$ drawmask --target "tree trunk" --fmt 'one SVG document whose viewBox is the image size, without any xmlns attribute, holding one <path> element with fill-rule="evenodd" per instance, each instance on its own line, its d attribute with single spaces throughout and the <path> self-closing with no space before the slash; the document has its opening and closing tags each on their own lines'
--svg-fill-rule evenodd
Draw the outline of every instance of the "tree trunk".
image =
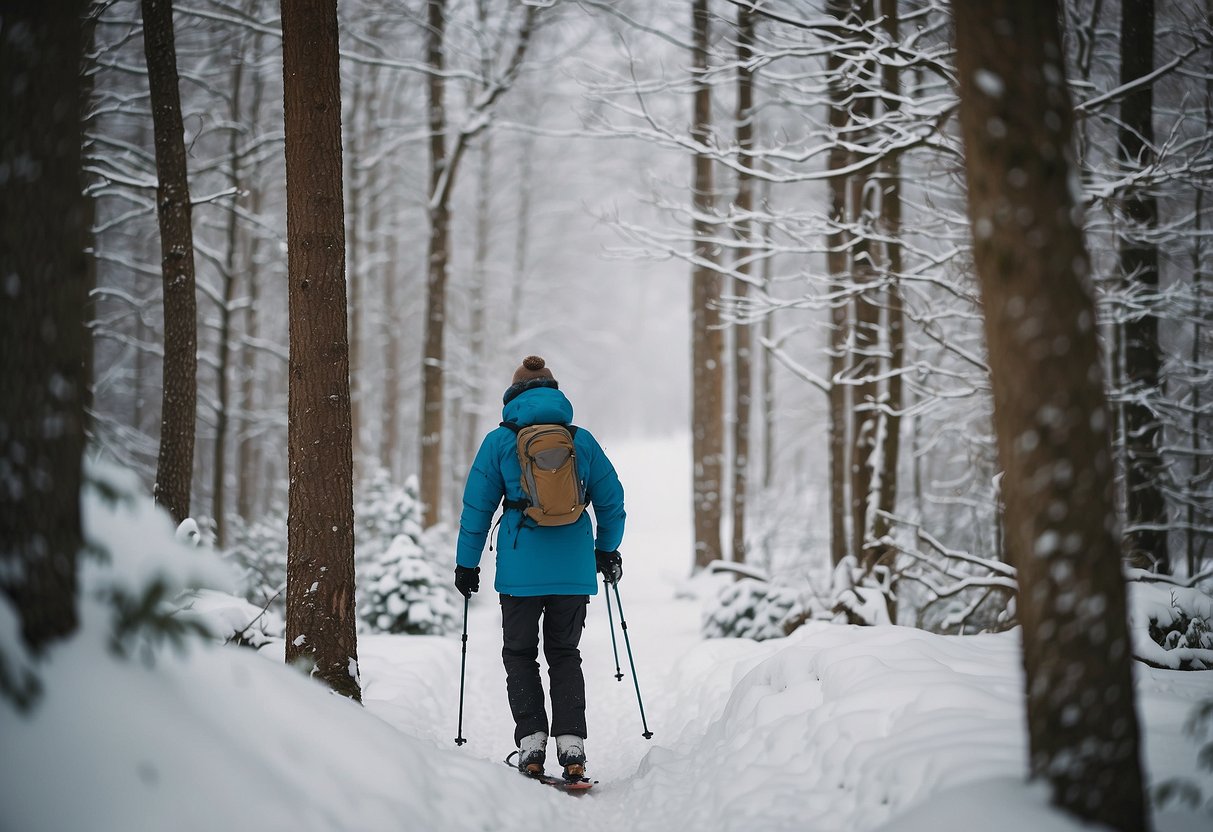
<svg viewBox="0 0 1213 832">
<path fill-rule="evenodd" d="M 81 122 L 85 144 L 89 141 L 88 114 L 93 110 L 92 103 L 98 66 L 95 59 L 86 56 L 95 56 L 97 24 L 105 7 L 101 0 L 89 0 L 85 16 L 82 45 L 85 63 L 82 67 L 82 80 L 80 97 L 82 112 Z M 86 201 L 85 214 L 82 220 L 86 241 L 86 272 L 84 289 L 85 303 L 83 313 L 86 324 L 91 327 L 97 318 L 97 305 L 93 291 L 97 286 L 97 247 L 98 237 L 94 231 L 97 217 L 97 199 L 90 195 Z M 90 331 L 83 340 L 83 359 L 85 378 L 82 396 L 82 410 L 86 437 L 94 435 L 95 431 L 93 424 L 95 375 L 95 342 Z M 94 182 L 87 178 L 82 184 L 87 194 Z"/>
<path fill-rule="evenodd" d="M 769 350 L 763 350 L 762 375 L 763 464 L 763 488 L 769 490 L 774 483 L 775 461 L 775 389 L 774 360 Z M 763 222 L 760 239 L 769 249 L 771 236 L 770 229 L 770 182 L 764 181 L 762 204 L 766 216 Z M 765 293 L 769 296 L 773 287 L 772 282 L 774 255 L 768 251 L 762 262 L 762 280 Z M 774 313 L 769 311 L 764 317 L 762 326 L 763 338 L 766 343 L 774 343 L 775 336 Z"/>
<path fill-rule="evenodd" d="M 1204 337 L 1205 314 L 1203 299 L 1204 270 L 1202 253 L 1203 245 L 1201 234 L 1204 191 L 1196 187 L 1194 199 L 1194 234 L 1192 256 L 1192 273 L 1194 304 L 1192 319 L 1193 330 L 1190 357 L 1192 367 L 1200 367 Z M 1193 484 L 1201 483 L 1205 475 L 1205 457 L 1202 440 L 1202 415 L 1205 411 L 1200 383 L 1192 383 L 1191 388 L 1191 413 L 1189 421 L 1189 430 L 1192 437 L 1192 469 L 1189 482 Z M 1202 518 L 1196 513 L 1200 498 L 1194 493 L 1189 498 L 1186 510 L 1185 559 L 1188 577 L 1194 576 L 1200 572 L 1203 548 L 1197 550 L 1197 539 L 1208 532 L 1202 533 L 1197 524 Z M 1213 97 L 1207 97 L 1206 102 L 1206 129 L 1213 128 L 1213 120 L 1208 117 L 1213 106 Z"/>
<path fill-rule="evenodd" d="M 314 664 L 314 672 L 337 692 L 359 700 L 354 582 L 353 473 L 345 270 L 339 53 L 336 0 L 304 4 L 285 0 L 281 3 L 287 191 L 288 290 L 290 351 L 288 431 L 289 490 L 286 661 Z"/>
<path fill-rule="evenodd" d="M 164 349 L 160 443 L 154 492 L 157 503 L 167 508 L 178 524 L 189 516 L 196 421 L 197 373 L 197 335 L 194 260 L 191 221 L 192 210 L 188 185 L 183 125 L 180 103 L 171 0 L 142 0 L 145 50 L 149 81 L 157 175 L 157 215 L 161 240 L 164 318 Z"/>
<path fill-rule="evenodd" d="M 869 173 L 852 173 L 849 178 L 849 209 L 854 238 L 850 248 L 851 277 L 854 294 L 853 364 L 849 372 L 854 381 L 851 417 L 850 473 L 851 553 L 867 572 L 874 568 L 877 551 L 868 547 L 872 483 L 876 469 L 877 435 L 879 419 L 877 374 L 880 368 L 880 311 L 875 290 L 876 274 L 873 258 L 874 192 Z M 865 126 L 872 121 L 874 107 L 870 96 L 875 66 L 869 62 L 858 64 L 850 111 L 858 129 L 849 136 L 849 143 L 856 144 L 871 131 Z M 874 18 L 871 0 L 851 4 L 853 25 L 866 25 Z M 851 154 L 851 163 L 860 161 L 862 150 Z"/>
<path fill-rule="evenodd" d="M 829 152 L 827 166 L 833 172 L 827 180 L 829 231 L 826 237 L 826 264 L 831 282 L 830 386 L 828 392 L 828 450 L 830 535 L 831 564 L 837 566 L 846 556 L 849 548 L 846 529 L 847 445 L 846 441 L 849 410 L 849 389 L 840 382 L 846 367 L 849 316 L 842 287 L 847 269 L 846 232 L 847 176 L 839 172 L 847 165 L 848 152 L 837 135 L 849 122 L 842 56 L 833 50 L 827 55 L 827 74 L 829 89 L 828 124 L 835 140 Z M 826 12 L 836 20 L 845 20 L 850 7 L 849 0 L 829 0 Z"/>
<path fill-rule="evenodd" d="M 0 258 L 4 263 L 4 300 L 0 305 L 0 373 L 5 385 L 0 401 L 0 456 L 6 468 L 0 489 L 0 589 L 16 609 L 25 643 L 35 652 L 76 630 L 77 556 L 83 546 L 80 507 L 84 442 L 83 399 L 85 392 L 85 218 L 88 212 L 82 192 L 81 153 L 81 79 L 83 3 L 58 4 L 6 3 L 0 28 L 0 103 L 0 153 L 9 173 L 0 194 Z M 0 674 L 0 691 L 25 704 L 34 692 L 20 681 Z"/>
<path fill-rule="evenodd" d="M 423 526 L 427 528 L 438 523 L 441 509 L 442 474 L 442 449 L 445 383 L 445 358 L 443 338 L 446 320 L 446 295 L 448 279 L 449 195 L 451 189 L 443 181 L 454 173 L 449 169 L 446 144 L 445 83 L 442 75 L 444 63 L 445 0 L 427 0 L 426 56 L 430 73 L 427 80 L 430 138 L 429 216 L 430 230 L 427 254 L 426 312 L 422 369 L 422 397 L 420 465 L 420 497 L 424 505 Z"/>
<path fill-rule="evenodd" d="M 261 446 L 251 435 L 254 422 L 253 416 L 259 395 L 257 351 L 252 345 L 259 332 L 258 304 L 259 296 L 259 267 L 258 256 L 261 245 L 261 236 L 255 229 L 248 240 L 244 272 L 247 302 L 243 322 L 243 333 L 246 340 L 241 353 L 242 380 L 240 438 L 237 447 L 238 492 L 237 497 L 237 512 L 246 523 L 254 517 L 256 499 L 260 490 L 259 483 Z M 257 128 L 257 116 L 260 112 L 265 83 L 260 73 L 253 73 L 250 108 L 252 129 Z M 255 181 L 249 188 L 249 211 L 252 216 L 260 216 L 263 199 L 262 186 Z M 261 35 L 254 34 L 250 60 L 255 62 L 260 56 Z"/>
<path fill-rule="evenodd" d="M 519 155 L 518 201 L 516 212 L 516 230 L 513 255 L 508 335 L 511 343 L 516 342 L 520 332 L 520 317 L 525 296 L 526 275 L 529 264 L 529 249 L 534 160 L 534 139 L 528 132 L 521 136 Z"/>
<path fill-rule="evenodd" d="M 753 108 L 754 71 L 749 62 L 753 59 L 755 17 L 751 7 L 739 7 L 737 13 L 738 66 L 737 89 L 736 138 L 739 150 L 739 162 L 745 170 L 738 172 L 735 209 L 740 218 L 736 226 L 736 233 L 742 244 L 736 251 L 736 271 L 743 278 L 734 281 L 736 297 L 745 299 L 750 285 L 746 279 L 752 272 L 751 259 L 754 253 L 755 233 L 753 216 L 754 178 L 748 171 L 755 163 L 752 153 L 755 114 Z M 735 414 L 733 442 L 732 537 L 731 551 L 732 560 L 739 563 L 746 561 L 746 506 L 749 488 L 752 390 L 752 327 L 746 323 L 734 326 L 733 362 L 735 393 Z"/>
<path fill-rule="evenodd" d="M 380 464 L 396 477 L 402 476 L 400 407 L 403 344 L 401 320 L 385 314 L 384 318 L 386 331 L 384 335 L 385 368 L 382 440 L 380 451 Z M 400 297 L 403 274 L 400 268 L 403 256 L 400 232 L 393 234 L 389 244 L 391 253 L 385 273 L 385 305 L 388 310 L 402 310 Z"/>
<path fill-rule="evenodd" d="M 351 404 L 351 421 L 355 464 L 361 471 L 363 460 L 363 443 L 362 426 L 364 422 L 365 396 L 360 334 L 362 330 L 363 296 L 363 252 L 367 242 L 361 236 L 367 171 L 362 170 L 362 137 L 368 123 L 364 109 L 366 95 L 364 74 L 368 71 L 366 67 L 356 67 L 349 117 L 349 154 L 345 161 L 348 169 L 349 196 L 347 214 L 347 275 Z"/>
<path fill-rule="evenodd" d="M 694 533 L 695 537 L 694 568 L 698 570 L 721 557 L 720 521 L 722 508 L 723 464 L 723 347 L 718 314 L 713 305 L 718 296 L 718 273 L 713 264 L 718 255 L 709 239 L 715 232 L 708 218 L 715 208 L 712 160 L 706 153 L 695 153 L 693 167 L 692 234 L 694 241 L 692 275 L 692 398 Z M 705 145 L 709 142 L 711 125 L 711 90 L 704 77 L 708 67 L 710 18 L 707 0 L 694 0 L 692 8 L 693 44 L 692 82 L 694 91 L 691 137 L 696 144 Z"/>
<path fill-rule="evenodd" d="M 390 313 L 381 316 L 381 343 L 384 354 L 384 376 L 379 455 L 380 465 L 398 481 L 404 478 L 405 468 L 402 451 L 401 384 L 403 376 L 404 338 L 404 315 L 396 311 L 405 309 L 402 299 L 406 270 L 403 239 L 407 232 L 393 212 L 387 219 L 387 238 L 384 242 L 383 290 L 384 306 Z M 387 96 L 387 120 L 394 121 L 402 117 L 407 105 L 402 95 L 402 80 L 396 79 Z M 386 187 L 391 194 L 400 184 L 396 166 L 391 166 L 386 174 Z"/>
<path fill-rule="evenodd" d="M 880 231 L 885 240 L 886 314 L 888 347 L 888 378 L 883 410 L 884 430 L 880 454 L 881 472 L 876 515 L 873 519 L 873 536 L 877 543 L 875 562 L 892 566 L 896 555 L 896 548 L 881 542 L 890 534 L 892 526 L 890 516 L 895 513 L 900 455 L 901 412 L 903 407 L 902 374 L 905 350 L 904 315 L 900 277 L 902 269 L 901 224 L 900 154 L 890 152 L 880 163 Z M 882 67 L 886 117 L 894 115 L 899 107 L 900 91 L 899 70 L 892 62 Z M 881 16 L 888 43 L 899 43 L 899 23 L 898 0 L 881 0 Z"/>
<path fill-rule="evenodd" d="M 1018 611 L 1022 623 L 1031 775 L 1051 783 L 1053 803 L 1082 819 L 1122 830 L 1146 829 L 1125 597 L 1116 529 L 1107 403 L 1103 387 L 1079 210 L 1070 192 L 1072 108 L 1064 76 L 1055 0 L 992 0 L 954 4 L 960 108 L 976 265 L 982 293 L 1005 507 L 1007 548 L 1019 578 Z"/>
<path fill-rule="evenodd" d="M 215 439 L 212 469 L 212 511 L 216 547 L 222 550 L 225 540 L 225 488 L 230 395 L 229 370 L 231 363 L 231 338 L 234 314 L 232 309 L 237 282 L 237 262 L 239 243 L 238 215 L 234 203 L 229 210 L 226 231 L 226 247 L 222 279 L 222 298 L 216 367 L 217 406 L 215 416 Z M 243 178 L 239 131 L 236 126 L 242 124 L 241 99 L 245 53 L 242 35 L 238 35 L 232 58 L 231 91 L 229 102 L 230 125 L 228 131 L 229 183 L 236 192 L 233 202 L 239 198 Z"/>
<path fill-rule="evenodd" d="M 488 279 L 488 263 L 491 231 L 492 173 L 493 149 L 491 135 L 485 134 L 480 146 L 477 185 L 476 232 L 472 273 L 472 285 L 470 289 L 469 361 L 463 417 L 464 421 L 464 449 L 467 457 L 460 461 L 456 474 L 460 473 L 470 466 L 479 444 L 480 424 L 480 409 L 483 396 L 481 381 L 485 363 Z"/>
<path fill-rule="evenodd" d="M 1159 394 L 1161 357 L 1158 336 L 1159 255 L 1157 245 L 1148 238 L 1158 225 L 1157 202 L 1146 186 L 1129 186 L 1122 203 L 1129 224 L 1119 240 L 1121 272 L 1134 300 L 1124 325 L 1126 495 L 1127 526 L 1125 536 L 1126 555 L 1133 566 L 1170 573 L 1167 539 L 1167 511 L 1161 488 L 1165 474 L 1160 452 L 1162 428 L 1150 404 Z M 1126 171 L 1135 171 L 1153 164 L 1153 88 L 1147 82 L 1128 93 L 1122 101 L 1118 137 L 1120 159 Z M 1124 85 L 1144 77 L 1153 70 L 1154 0 L 1122 0 L 1120 41 L 1121 57 L 1120 83 Z"/>
</svg>

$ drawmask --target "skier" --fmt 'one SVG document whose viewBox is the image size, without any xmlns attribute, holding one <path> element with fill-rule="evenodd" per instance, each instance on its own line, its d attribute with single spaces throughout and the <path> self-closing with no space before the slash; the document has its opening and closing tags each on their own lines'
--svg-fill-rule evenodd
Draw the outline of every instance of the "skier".
<svg viewBox="0 0 1213 832">
<path fill-rule="evenodd" d="M 614 467 L 589 431 L 572 426 L 573 409 L 542 357 L 528 356 L 516 371 L 503 399 L 503 423 L 486 435 L 475 458 L 464 489 L 455 572 L 455 586 L 466 598 L 479 589 L 479 564 L 496 508 L 505 502 L 497 537 L 495 590 L 500 594 L 503 634 L 502 656 L 507 676 L 507 695 L 514 721 L 519 770 L 532 775 L 543 774 L 548 737 L 555 736 L 558 761 L 568 781 L 580 780 L 585 769 L 585 689 L 578 646 L 590 596 L 597 593 L 596 570 L 612 583 L 623 577 L 619 549 L 625 525 L 624 494 Z M 549 671 L 552 718 L 549 726 L 537 659 L 541 617 L 544 649 Z M 584 509 L 586 503 L 593 505 L 596 531 Z"/>
</svg>

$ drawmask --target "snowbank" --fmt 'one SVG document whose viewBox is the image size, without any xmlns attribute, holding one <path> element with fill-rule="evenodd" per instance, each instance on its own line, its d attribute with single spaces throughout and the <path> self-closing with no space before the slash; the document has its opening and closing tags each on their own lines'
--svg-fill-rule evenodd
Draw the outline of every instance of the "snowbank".
<svg viewBox="0 0 1213 832">
<path fill-rule="evenodd" d="M 0 701 L 0 829 L 26 832 L 290 829 L 295 830 L 530 829 L 533 802 L 564 797 L 558 793 L 518 796 L 518 776 L 400 733 L 364 709 L 284 665 L 248 649 L 219 646 L 187 631 L 174 640 L 133 629 L 116 635 L 120 599 L 140 599 L 156 586 L 156 597 L 171 598 L 184 588 L 230 586 L 231 574 L 210 552 L 180 543 L 167 516 L 137 495 L 137 484 L 120 471 L 93 467 L 83 503 L 86 535 L 99 554 L 81 564 L 81 629 L 36 667 L 44 691 L 29 715 L 20 715 L 7 701 Z M 249 620 L 215 592 L 194 594 L 196 608 L 186 621 Z M 3 653 L 19 660 L 11 611 L 2 603 Z"/>
<path fill-rule="evenodd" d="M 1013 636 L 943 637 L 901 627 L 864 628 L 811 622 L 781 642 L 765 642 L 766 655 L 755 662 L 753 649 L 736 668 L 740 678 L 705 733 L 688 724 L 671 749 L 655 749 L 646 759 L 632 799 L 653 800 L 679 782 L 689 782 L 692 793 L 679 807 L 680 828 L 713 828 L 713 818 L 741 816 L 754 829 L 870 829 L 943 787 L 984 778 L 1022 775 L 1026 758 L 1017 642 Z M 692 651 L 674 673 L 695 677 L 703 648 L 717 654 L 727 642 L 717 642 Z M 767 793 L 772 799 L 754 800 L 755 793 Z"/>
<path fill-rule="evenodd" d="M 944 832 L 948 830 L 980 830 L 987 832 L 1091 832 L 1092 828 L 1058 812 L 1049 806 L 1048 789 L 1041 784 L 1026 784 L 1021 776 L 973 782 L 936 793 L 931 801 L 923 803 L 879 828 L 883 832 Z M 1004 810 L 1013 806 L 1013 812 Z"/>
<path fill-rule="evenodd" d="M 1026 758 L 1019 634 L 941 636 L 899 626 L 857 627 L 811 622 L 784 640 L 698 639 L 696 606 L 638 582 L 627 607 L 655 739 L 643 742 L 630 683 L 609 682 L 612 652 L 599 604 L 582 645 L 593 675 L 591 773 L 604 779 L 587 797 L 574 799 L 524 780 L 498 763 L 509 730 L 492 598 L 477 615 L 468 690 L 472 743 L 458 750 L 452 745 L 460 649 L 457 637 L 364 637 L 360 643 L 366 709 L 336 695 L 282 663 L 281 640 L 258 652 L 194 638 L 166 638 L 158 631 L 128 630 L 115 651 L 114 601 L 159 586 L 168 598 L 184 587 L 222 586 L 229 576 L 211 554 L 176 542 L 171 523 L 118 476 L 91 486 L 85 505 L 88 535 L 109 560 L 89 560 L 82 577 L 82 629 L 36 667 L 45 692 L 29 717 L 0 702 L 0 829 L 25 832 L 278 829 L 365 832 L 412 830 L 659 830 L 863 830 L 1036 829 L 1065 832 L 1079 828 L 1047 805 L 1040 789 L 1023 784 Z M 1137 667 L 1146 766 L 1158 832 L 1209 828 L 1213 780 L 1199 761 L 1205 733 L 1191 728 L 1191 714 L 1213 695 L 1209 674 Z M 213 593 L 195 594 L 194 620 L 217 621 L 219 630 L 242 626 L 255 611 Z M 0 651 L 17 665 L 14 619 L 0 603 Z M 662 569 L 655 546 L 651 563 L 638 555 L 631 577 Z M 1190 805 L 1164 799 L 1169 783 Z"/>
<path fill-rule="evenodd" d="M 84 638 L 57 652 L 43 674 L 47 693 L 32 720 L 19 719 L 6 707 L 0 716 L 5 751 L 0 759 L 0 828 L 29 832 L 75 830 L 299 830 L 524 829 L 526 807 L 518 805 L 517 776 L 501 767 L 499 772 L 399 733 L 357 705 L 250 650 L 196 646 L 184 655 L 159 655 L 155 668 L 113 658 L 100 642 Z"/>
<path fill-rule="evenodd" d="M 785 640 L 740 647 L 728 640 L 706 643 L 689 652 L 670 672 L 687 683 L 671 711 L 690 710 L 696 717 L 679 724 L 679 737 L 667 747 L 651 750 L 623 800 L 651 807 L 647 828 L 749 828 L 767 830 L 861 830 L 888 827 L 895 830 L 998 829 L 1083 829 L 1047 806 L 1047 798 L 1024 782 L 1027 758 L 1019 632 L 960 637 L 898 627 L 850 627 L 812 621 Z M 1213 801 L 1213 778 L 1197 765 L 1198 742 L 1185 724 L 1197 703 L 1213 694 L 1205 675 L 1141 668 L 1137 682 L 1145 731 L 1144 758 L 1152 784 L 1179 776 L 1188 778 L 1205 801 Z M 1208 829 L 1211 818 L 1174 805 L 1154 810 L 1157 830 Z"/>
</svg>

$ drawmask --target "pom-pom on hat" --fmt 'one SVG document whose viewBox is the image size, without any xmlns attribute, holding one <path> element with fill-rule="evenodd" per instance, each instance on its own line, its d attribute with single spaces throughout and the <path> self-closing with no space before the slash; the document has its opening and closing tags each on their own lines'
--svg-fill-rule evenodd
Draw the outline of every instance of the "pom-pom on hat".
<svg viewBox="0 0 1213 832">
<path fill-rule="evenodd" d="M 532 355 L 525 358 L 520 366 L 513 374 L 512 385 L 537 379 L 555 380 L 553 374 L 545 365 L 545 360 L 541 357 Z"/>
<path fill-rule="evenodd" d="M 540 387 L 559 389 L 559 386 L 550 370 L 545 365 L 545 360 L 541 357 L 532 355 L 525 358 L 520 366 L 514 373 L 511 386 L 507 389 L 503 397 L 503 402 L 507 404 L 514 398 L 528 390 Z"/>
</svg>

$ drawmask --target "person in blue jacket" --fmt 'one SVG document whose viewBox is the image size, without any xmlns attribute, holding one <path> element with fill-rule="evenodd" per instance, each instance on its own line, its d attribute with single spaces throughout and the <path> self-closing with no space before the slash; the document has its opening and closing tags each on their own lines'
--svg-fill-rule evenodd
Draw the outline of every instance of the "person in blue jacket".
<svg viewBox="0 0 1213 832">
<path fill-rule="evenodd" d="M 515 505 L 526 505 L 514 431 L 505 425 L 572 424 L 573 408 L 542 358 L 529 355 L 515 373 L 504 395 L 503 424 L 486 435 L 469 472 L 464 491 L 455 570 L 455 587 L 466 597 L 479 590 L 479 564 L 497 507 L 505 503 L 497 537 L 495 590 L 500 594 L 503 634 L 502 656 L 507 676 L 507 696 L 514 720 L 519 769 L 532 773 L 542 773 L 548 737 L 555 736 L 558 760 L 569 780 L 583 776 L 585 763 L 585 688 L 578 646 L 590 596 L 597 594 L 596 571 L 611 583 L 623 577 L 619 549 L 625 525 L 624 493 L 614 467 L 591 433 L 580 426 L 573 434 L 577 473 L 584 486 L 587 504 L 593 506 L 596 529 L 586 511 L 573 523 L 561 526 L 538 526 Z M 549 671 L 552 718 L 548 723 L 538 661 L 541 618 L 544 652 Z"/>
</svg>

